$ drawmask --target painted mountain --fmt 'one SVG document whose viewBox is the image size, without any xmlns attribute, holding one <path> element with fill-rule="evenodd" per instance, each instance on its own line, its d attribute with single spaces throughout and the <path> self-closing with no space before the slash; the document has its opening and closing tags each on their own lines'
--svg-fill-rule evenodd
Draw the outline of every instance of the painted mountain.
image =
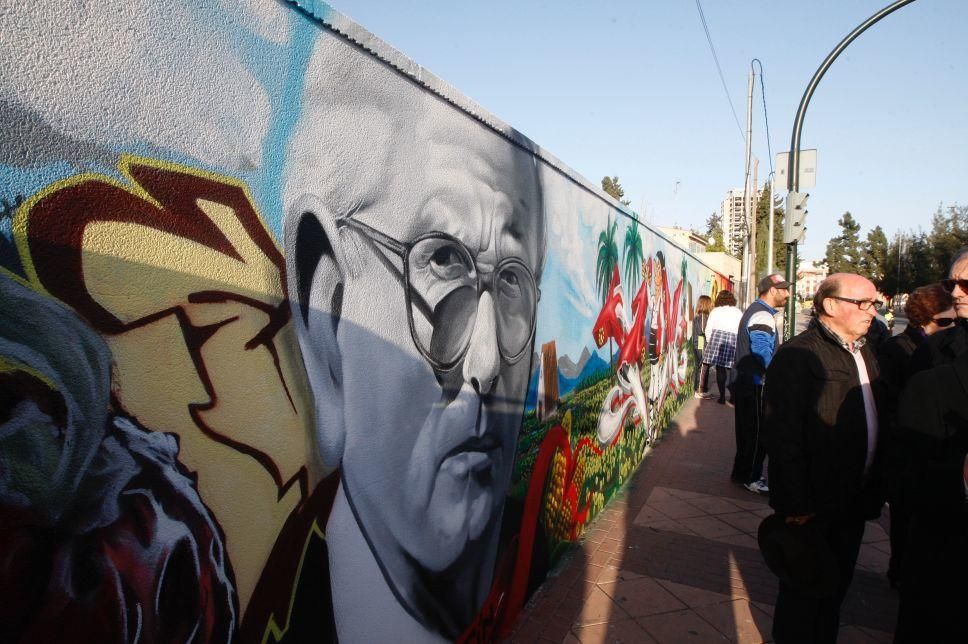
<svg viewBox="0 0 968 644">
<path fill-rule="evenodd" d="M 600 357 L 597 352 L 592 352 L 585 346 L 576 364 L 569 356 L 565 355 L 558 359 L 558 371 L 559 395 L 563 397 L 575 389 L 577 385 L 587 378 L 603 370 L 608 368 L 608 362 Z M 534 367 L 529 384 L 526 405 L 527 410 L 535 408 L 537 401 L 538 378 L 539 372 L 539 359 L 536 353 L 532 363 Z"/>
</svg>

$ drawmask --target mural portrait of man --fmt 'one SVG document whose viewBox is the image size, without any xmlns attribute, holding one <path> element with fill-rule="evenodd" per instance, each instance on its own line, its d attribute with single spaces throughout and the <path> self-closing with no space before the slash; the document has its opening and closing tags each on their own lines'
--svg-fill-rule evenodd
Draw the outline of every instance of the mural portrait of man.
<svg viewBox="0 0 968 644">
<path fill-rule="evenodd" d="M 340 487 L 326 529 L 338 635 L 355 641 L 416 640 L 459 637 L 481 609 L 492 586 L 505 503 L 529 378 L 545 235 L 542 199 L 534 156 L 452 106 L 369 60 L 340 75 L 332 69 L 342 63 L 327 42 L 320 42 L 310 61 L 301 116 L 290 139 L 284 179 L 285 239 L 289 285 L 300 346 L 314 399 L 316 439 L 324 464 L 339 467 Z M 314 70 L 326 69 L 327 86 L 312 86 Z M 367 92 L 357 91 L 361 80 L 369 83 Z M 372 73 L 388 76 L 374 84 Z"/>
</svg>

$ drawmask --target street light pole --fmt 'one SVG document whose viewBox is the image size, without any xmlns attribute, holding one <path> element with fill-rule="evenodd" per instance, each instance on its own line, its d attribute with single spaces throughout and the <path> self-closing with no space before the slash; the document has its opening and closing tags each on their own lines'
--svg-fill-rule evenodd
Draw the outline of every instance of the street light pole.
<svg viewBox="0 0 968 644">
<path fill-rule="evenodd" d="M 849 44 L 870 27 L 894 11 L 915 1 L 916 0 L 898 0 L 874 14 L 849 33 L 828 55 L 817 70 L 806 88 L 795 117 L 788 166 L 788 184 L 787 188 L 789 192 L 798 192 L 799 186 L 800 142 L 804 118 L 810 100 L 818 84 L 831 65 Z M 796 292 L 797 241 L 787 244 L 787 278 L 792 293 Z M 796 328 L 795 311 L 795 298 L 791 297 L 787 304 L 787 322 L 786 337 L 790 339 L 795 333 Z M 784 215 L 790 217 L 790 212 Z"/>
<path fill-rule="evenodd" d="M 897 270 L 897 278 L 895 290 L 894 305 L 897 306 L 900 301 L 900 290 L 901 262 L 903 242 L 903 237 L 900 232 L 898 232 L 897 241 L 898 247 Z"/>
</svg>

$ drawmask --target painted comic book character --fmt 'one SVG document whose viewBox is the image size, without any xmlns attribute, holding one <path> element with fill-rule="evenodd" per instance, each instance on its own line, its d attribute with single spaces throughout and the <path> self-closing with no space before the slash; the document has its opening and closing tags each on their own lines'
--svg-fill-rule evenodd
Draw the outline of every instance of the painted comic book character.
<svg viewBox="0 0 968 644">
<path fill-rule="evenodd" d="M 617 263 L 613 270 L 606 301 L 593 327 L 593 335 L 597 347 L 601 348 L 610 339 L 615 341 L 620 351 L 616 364 L 616 384 L 607 392 L 600 411 L 597 431 L 599 441 L 602 446 L 615 444 L 619 439 L 626 420 L 631 417 L 636 425 L 646 422 L 645 429 L 652 438 L 649 422 L 648 405 L 642 385 L 641 370 L 646 348 L 645 335 L 645 321 L 649 306 L 647 279 L 643 281 L 631 303 L 632 315 L 631 324 L 627 319 Z"/>
<path fill-rule="evenodd" d="M 231 642 L 239 624 L 238 603 L 222 532 L 198 494 L 193 477 L 179 461 L 179 444 L 174 435 L 147 430 L 135 419 L 112 410 L 110 395 L 110 354 L 104 342 L 72 311 L 0 270 L 0 597 L 0 642 L 78 641 L 83 642 Z"/>
</svg>

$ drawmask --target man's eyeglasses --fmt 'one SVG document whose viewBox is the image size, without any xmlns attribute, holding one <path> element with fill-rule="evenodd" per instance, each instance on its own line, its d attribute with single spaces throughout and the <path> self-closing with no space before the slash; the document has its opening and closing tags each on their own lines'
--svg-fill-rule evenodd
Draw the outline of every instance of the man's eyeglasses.
<svg viewBox="0 0 968 644">
<path fill-rule="evenodd" d="M 939 327 L 943 328 L 952 325 L 957 319 L 953 317 L 942 317 L 940 318 L 933 318 L 931 321 L 935 323 Z"/>
<path fill-rule="evenodd" d="M 861 311 L 868 311 L 873 307 L 879 308 L 884 304 L 883 301 L 877 300 L 861 299 L 857 299 L 831 295 L 830 298 L 855 304 Z"/>
<path fill-rule="evenodd" d="M 336 222 L 339 227 L 347 226 L 361 233 L 377 245 L 394 253 L 403 260 L 403 279 L 410 331 L 415 345 L 433 367 L 443 372 L 452 369 L 461 361 L 468 350 L 477 314 L 480 295 L 486 289 L 493 295 L 496 310 L 498 347 L 502 358 L 508 364 L 516 363 L 528 352 L 534 335 L 536 306 L 540 295 L 532 272 L 520 258 L 512 257 L 502 259 L 493 270 L 481 271 L 467 247 L 457 238 L 442 232 L 429 232 L 405 244 L 351 217 L 343 217 Z"/>
<path fill-rule="evenodd" d="M 950 293 L 954 291 L 955 286 L 959 286 L 964 293 L 968 293 L 968 279 L 943 279 L 940 283 L 943 288 Z"/>
</svg>

